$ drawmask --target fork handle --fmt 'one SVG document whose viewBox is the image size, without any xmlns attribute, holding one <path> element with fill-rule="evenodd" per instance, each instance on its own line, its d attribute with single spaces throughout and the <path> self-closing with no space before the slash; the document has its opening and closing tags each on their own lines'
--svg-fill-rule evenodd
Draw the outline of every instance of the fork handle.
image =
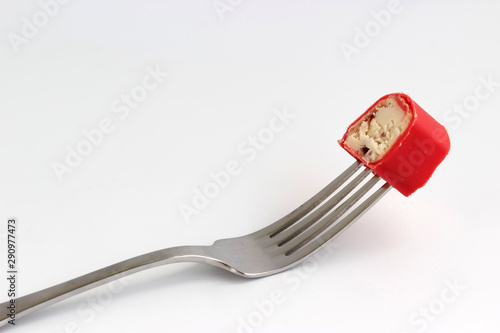
<svg viewBox="0 0 500 333">
<path fill-rule="evenodd" d="M 225 268 L 222 263 L 214 259 L 211 255 L 210 246 L 179 246 L 156 251 L 141 255 L 103 268 L 70 280 L 25 296 L 15 299 L 15 320 L 28 314 L 73 296 L 128 275 L 151 268 L 167 264 L 181 262 L 197 262 L 206 263 Z M 6 325 L 11 319 L 9 310 L 10 300 L 0 304 L 0 326 Z"/>
</svg>

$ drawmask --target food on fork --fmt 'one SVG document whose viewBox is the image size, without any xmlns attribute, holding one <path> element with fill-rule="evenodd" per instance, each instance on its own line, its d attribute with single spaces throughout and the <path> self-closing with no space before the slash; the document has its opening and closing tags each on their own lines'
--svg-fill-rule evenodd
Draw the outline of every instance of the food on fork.
<svg viewBox="0 0 500 333">
<path fill-rule="evenodd" d="M 446 129 L 418 105 L 408 96 L 402 93 L 393 93 L 382 97 L 349 126 L 343 137 L 339 142 L 342 147 L 354 157 L 362 162 L 404 195 L 408 196 L 426 184 L 439 164 L 443 161 L 450 149 L 450 141 Z"/>
</svg>

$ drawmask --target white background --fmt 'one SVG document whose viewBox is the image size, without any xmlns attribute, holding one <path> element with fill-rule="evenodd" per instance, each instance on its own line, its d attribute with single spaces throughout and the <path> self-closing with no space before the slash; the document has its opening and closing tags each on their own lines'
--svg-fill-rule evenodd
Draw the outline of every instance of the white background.
<svg viewBox="0 0 500 333">
<path fill-rule="evenodd" d="M 331 253 L 324 251 L 321 261 L 313 259 L 289 272 L 257 280 L 247 280 L 213 267 L 196 264 L 171 265 L 130 276 L 112 288 L 104 286 L 18 320 L 13 332 L 347 332 L 496 332 L 500 325 L 499 238 L 498 124 L 500 120 L 499 5 L 494 1 L 401 1 L 388 17 L 388 1 L 220 1 L 232 9 L 219 13 L 211 1 L 75 1 L 59 5 L 57 12 L 45 22 L 40 1 L 1 1 L 0 7 L 0 220 L 1 250 L 4 254 L 7 217 L 18 217 L 19 295 L 24 295 L 133 256 L 175 245 L 211 244 L 215 239 L 245 234 L 273 222 L 305 201 L 351 164 L 353 159 L 336 144 L 348 124 L 384 93 L 404 91 L 449 129 L 453 149 L 426 186 L 407 199 L 394 189 L 333 244 Z M 197 215 L 185 220 L 179 210 L 181 204 L 191 205 L 195 190 L 210 182 L 209 172 L 222 170 L 231 159 L 240 162 L 241 172 Z M 105 117 L 116 127 L 60 182 L 52 166 L 65 161 L 68 146 L 74 149 L 85 138 L 81 131 L 95 129 Z M 296 117 L 249 163 L 237 148 L 268 125 L 275 109 L 288 111 Z M 170 73 L 126 118 L 112 111 L 113 102 L 139 85 L 151 67 Z M 263 314 L 256 304 L 269 304 L 272 292 L 282 292 L 281 301 Z M 23 36 L 23 27 L 35 18 L 39 20 L 35 33 Z M 8 300 L 6 279 L 0 283 L 0 302 Z M 350 43 L 358 52 L 345 56 L 341 47 Z M 6 271 L 6 255 L 0 255 L 1 270 Z M 370 29 L 368 40 L 358 36 L 364 29 Z M 382 27 L 373 14 L 385 18 Z M 16 45 L 12 36 L 26 39 Z M 460 114 L 453 110 L 454 105 L 465 110 Z M 452 291 L 449 284 L 461 285 Z"/>
</svg>

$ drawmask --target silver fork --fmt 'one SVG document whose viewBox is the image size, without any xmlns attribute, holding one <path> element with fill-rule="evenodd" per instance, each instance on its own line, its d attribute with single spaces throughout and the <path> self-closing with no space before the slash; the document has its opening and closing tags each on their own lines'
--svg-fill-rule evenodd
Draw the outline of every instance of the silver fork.
<svg viewBox="0 0 500 333">
<path fill-rule="evenodd" d="M 16 319 L 70 297 L 128 275 L 162 265 L 181 262 L 198 262 L 216 266 L 243 277 L 254 278 L 268 276 L 286 270 L 298 264 L 323 247 L 326 243 L 356 220 L 379 200 L 391 187 L 387 182 L 367 196 L 369 192 L 381 178 L 374 174 L 369 180 L 365 181 L 372 171 L 367 168 L 362 169 L 363 163 L 356 162 L 314 196 L 289 214 L 267 227 L 245 236 L 218 240 L 210 246 L 183 246 L 168 248 L 141 255 L 95 271 L 62 283 L 16 299 Z M 7 324 L 10 319 L 7 309 L 9 302 L 1 303 L 0 327 Z M 368 197 L 355 208 L 356 203 L 366 196 Z M 351 196 L 347 196 L 357 188 Z M 342 187 L 350 179 L 352 180 Z"/>
</svg>

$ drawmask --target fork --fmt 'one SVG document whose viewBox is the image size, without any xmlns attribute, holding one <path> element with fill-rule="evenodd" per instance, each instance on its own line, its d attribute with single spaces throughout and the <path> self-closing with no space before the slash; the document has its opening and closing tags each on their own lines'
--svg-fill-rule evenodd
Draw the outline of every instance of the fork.
<svg viewBox="0 0 500 333">
<path fill-rule="evenodd" d="M 374 173 L 369 180 L 365 180 L 373 171 L 357 161 L 334 180 L 310 199 L 289 214 L 270 225 L 250 234 L 240 237 L 217 240 L 211 246 L 185 246 L 173 247 L 148 253 L 126 260 L 31 294 L 15 299 L 15 319 L 109 282 L 134 273 L 162 265 L 181 262 L 195 262 L 209 264 L 226 270 L 242 277 L 255 278 L 264 277 L 284 271 L 298 264 L 319 250 L 328 242 L 356 220 L 386 194 L 391 187 L 387 182 L 372 192 L 380 177 Z M 11 302 L 0 303 L 0 326 L 6 325 L 10 319 L 7 307 Z M 367 198 L 355 207 L 362 197 Z M 348 197 L 347 196 L 356 189 L 354 193 Z"/>
</svg>

